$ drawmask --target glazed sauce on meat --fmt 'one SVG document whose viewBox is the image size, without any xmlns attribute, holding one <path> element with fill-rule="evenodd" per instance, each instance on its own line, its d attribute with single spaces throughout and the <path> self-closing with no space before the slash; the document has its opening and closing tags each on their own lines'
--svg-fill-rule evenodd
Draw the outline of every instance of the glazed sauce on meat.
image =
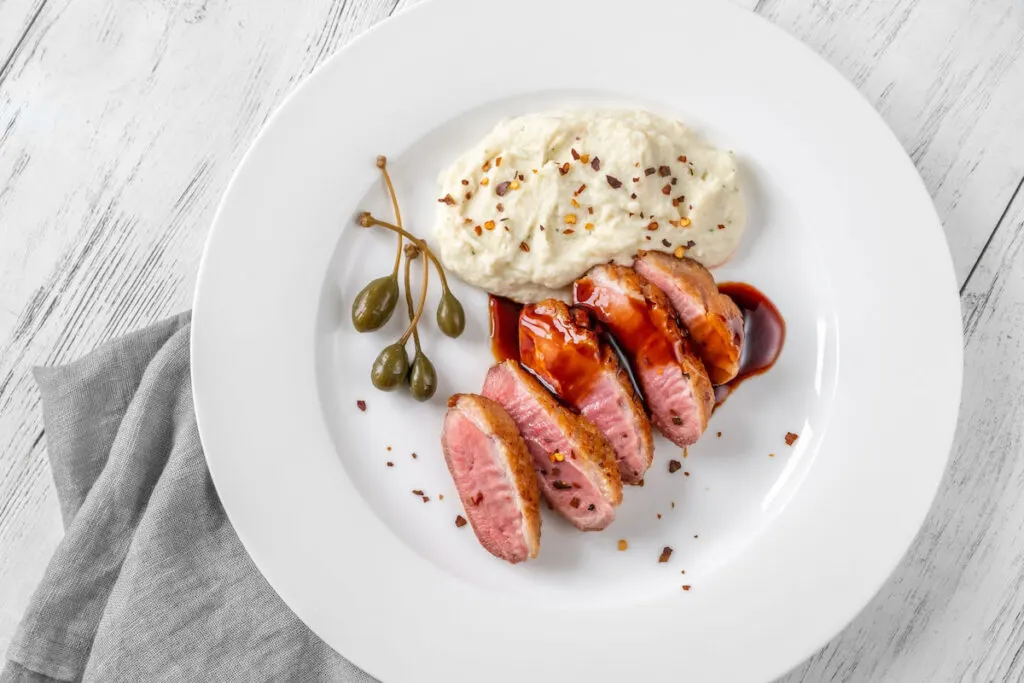
<svg viewBox="0 0 1024 683">
<path fill-rule="evenodd" d="M 745 339 L 737 376 L 729 382 L 715 387 L 716 407 L 722 404 L 731 393 L 745 380 L 764 373 L 774 365 L 784 344 L 786 328 L 784 320 L 775 305 L 761 292 L 750 284 L 728 282 L 719 284 L 719 291 L 732 299 L 743 314 L 744 321 Z"/>
<path fill-rule="evenodd" d="M 593 312 L 615 337 L 621 346 L 631 355 L 638 367 L 656 367 L 679 363 L 672 340 L 666 334 L 668 312 L 649 305 L 646 301 L 618 295 L 609 296 L 605 288 L 595 288 L 590 280 L 584 277 L 574 283 L 574 299 L 578 305 Z"/>
<path fill-rule="evenodd" d="M 555 394 L 573 406 L 581 404 L 589 394 L 595 380 L 602 371 L 601 349 L 597 335 L 591 328 L 588 314 L 580 309 L 568 308 L 560 303 L 543 302 L 524 307 L 520 316 L 519 335 L 519 347 L 522 363 L 552 389 Z"/>
<path fill-rule="evenodd" d="M 519 318 L 523 305 L 506 298 L 491 294 L 488 298 L 491 342 L 492 352 L 496 361 L 501 362 L 509 359 L 520 360 L 519 339 Z"/>
</svg>

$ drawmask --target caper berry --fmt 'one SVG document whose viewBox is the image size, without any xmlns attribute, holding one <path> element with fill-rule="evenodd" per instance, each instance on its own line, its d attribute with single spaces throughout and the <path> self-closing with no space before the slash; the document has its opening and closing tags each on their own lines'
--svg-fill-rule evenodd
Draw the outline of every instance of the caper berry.
<svg viewBox="0 0 1024 683">
<path fill-rule="evenodd" d="M 371 370 L 371 381 L 376 388 L 383 391 L 393 391 L 403 384 L 409 372 L 409 359 L 403 342 L 396 342 L 384 348 L 375 360 Z"/>
<path fill-rule="evenodd" d="M 461 304 L 455 296 L 449 291 L 445 291 L 441 298 L 437 311 L 437 323 L 439 328 L 446 335 L 453 338 L 460 336 L 464 330 L 465 326 L 465 316 L 463 308 Z"/>
<path fill-rule="evenodd" d="M 430 399 L 437 390 L 437 377 L 435 368 L 426 355 L 419 350 L 415 356 L 410 369 L 408 380 L 411 394 L 417 400 L 422 402 Z"/>
<path fill-rule="evenodd" d="M 358 293 L 353 302 L 352 309 L 352 319 L 355 329 L 360 332 L 372 331 L 380 328 L 389 320 L 395 309 L 399 298 L 399 289 L 396 275 L 390 275 L 373 280 Z"/>
</svg>

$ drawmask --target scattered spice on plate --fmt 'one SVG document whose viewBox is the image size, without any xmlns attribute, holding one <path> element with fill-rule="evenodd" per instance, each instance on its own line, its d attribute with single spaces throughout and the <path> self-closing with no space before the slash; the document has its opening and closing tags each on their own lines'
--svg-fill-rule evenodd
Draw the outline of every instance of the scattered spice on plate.
<svg viewBox="0 0 1024 683">
<path fill-rule="evenodd" d="M 668 562 L 673 552 L 673 548 L 667 546 L 663 548 L 663 549 L 659 557 L 658 562 L 660 563 L 664 563 Z"/>
<path fill-rule="evenodd" d="M 580 154 L 574 149 L 576 148 L 571 148 L 570 152 L 574 160 L 580 160 Z"/>
<path fill-rule="evenodd" d="M 617 547 L 619 551 L 623 551 L 627 550 L 628 546 L 628 542 L 624 539 L 620 539 L 617 544 Z"/>
<path fill-rule="evenodd" d="M 417 459 L 418 457 L 418 456 L 414 451 L 412 454 L 411 452 L 411 456 L 413 459 Z"/>
<path fill-rule="evenodd" d="M 424 492 L 423 491 L 418 489 L 414 489 L 413 491 L 412 489 L 412 494 L 419 496 L 423 496 Z"/>
<path fill-rule="evenodd" d="M 722 224 L 718 224 L 717 227 L 718 230 L 724 230 L 725 228 L 726 227 Z"/>
<path fill-rule="evenodd" d="M 443 494 L 439 494 L 438 497 L 439 500 L 443 502 L 444 496 Z"/>
<path fill-rule="evenodd" d="M 422 501 L 425 503 L 429 502 L 430 498 L 428 496 L 424 495 L 422 497 Z"/>
<path fill-rule="evenodd" d="M 459 528 L 463 527 L 467 524 L 467 520 L 461 515 L 457 515 L 455 519 L 455 526 Z"/>
<path fill-rule="evenodd" d="M 367 406 L 366 402 L 363 400 L 357 400 L 356 404 L 358 409 L 363 412 L 366 412 Z"/>
<path fill-rule="evenodd" d="M 661 513 L 657 513 L 657 519 L 662 519 L 662 515 Z"/>
<path fill-rule="evenodd" d="M 668 462 L 668 469 L 669 473 L 674 473 L 680 469 L 681 469 L 681 463 L 677 460 L 673 459 Z"/>
<path fill-rule="evenodd" d="M 792 446 L 796 442 L 799 437 L 798 435 L 792 432 L 788 432 L 785 437 L 785 441 L 787 445 Z"/>
<path fill-rule="evenodd" d="M 768 457 L 773 458 L 775 457 L 775 454 L 773 453 L 769 453 Z"/>
<path fill-rule="evenodd" d="M 688 477 L 690 476 L 690 472 L 686 471 L 684 471 L 684 476 Z"/>
<path fill-rule="evenodd" d="M 456 200 L 452 196 L 450 193 L 443 197 L 438 199 L 438 202 L 451 206 L 456 204 Z"/>
<path fill-rule="evenodd" d="M 688 447 L 684 447 L 682 456 L 684 459 L 688 458 Z"/>
<path fill-rule="evenodd" d="M 386 445 L 386 450 L 390 452 L 392 449 L 392 448 L 389 444 L 387 447 Z"/>
<path fill-rule="evenodd" d="M 394 463 L 391 461 L 387 461 L 386 464 L 387 467 L 394 467 Z"/>
<path fill-rule="evenodd" d="M 691 586 L 689 585 L 683 585 L 682 588 L 682 590 L 686 591 L 690 591 L 691 590 Z"/>
<path fill-rule="evenodd" d="M 717 438 L 721 438 L 722 437 L 722 433 L 723 432 L 719 431 L 717 433 Z"/>
<path fill-rule="evenodd" d="M 675 502 L 673 501 L 671 501 L 671 506 L 674 510 L 675 506 Z"/>
</svg>

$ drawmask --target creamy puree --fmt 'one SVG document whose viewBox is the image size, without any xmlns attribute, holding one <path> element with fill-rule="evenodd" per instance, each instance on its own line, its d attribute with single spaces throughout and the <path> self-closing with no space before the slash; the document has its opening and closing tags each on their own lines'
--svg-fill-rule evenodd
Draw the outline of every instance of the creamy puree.
<svg viewBox="0 0 1024 683">
<path fill-rule="evenodd" d="M 536 114 L 505 120 L 440 174 L 439 208 L 434 234 L 444 265 L 468 283 L 521 302 L 534 302 L 555 294 L 594 265 L 607 262 L 630 263 L 637 250 L 648 249 L 688 255 L 710 268 L 724 263 L 735 251 L 745 227 L 746 216 L 733 153 L 717 150 L 682 124 L 644 111 L 599 110 Z"/>
</svg>

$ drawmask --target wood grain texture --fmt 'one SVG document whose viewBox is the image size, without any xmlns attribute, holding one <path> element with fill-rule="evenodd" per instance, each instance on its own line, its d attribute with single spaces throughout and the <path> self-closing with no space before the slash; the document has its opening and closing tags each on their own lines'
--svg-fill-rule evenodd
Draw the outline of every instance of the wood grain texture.
<svg viewBox="0 0 1024 683">
<path fill-rule="evenodd" d="M 67 362 L 111 338 L 189 306 L 200 253 L 215 206 L 243 152 L 271 112 L 306 74 L 352 37 L 414 0 L 308 0 L 302 3 L 176 0 L 0 0 L 0 140 L 0 652 L 5 651 L 13 629 L 61 533 L 30 365 Z M 745 0 L 741 1 L 813 47 L 850 79 L 879 110 L 915 161 L 943 219 L 963 292 L 966 350 L 964 397 L 951 467 L 927 523 L 896 574 L 853 624 L 785 681 L 1019 680 L 1024 677 L 1023 599 L 1016 588 L 1024 559 L 1021 444 L 1024 371 L 1018 350 L 1024 324 L 1024 198 L 1020 190 L 1024 167 L 1024 8 L 1014 0 L 945 0 L 940 3 L 906 0 Z"/>
</svg>

